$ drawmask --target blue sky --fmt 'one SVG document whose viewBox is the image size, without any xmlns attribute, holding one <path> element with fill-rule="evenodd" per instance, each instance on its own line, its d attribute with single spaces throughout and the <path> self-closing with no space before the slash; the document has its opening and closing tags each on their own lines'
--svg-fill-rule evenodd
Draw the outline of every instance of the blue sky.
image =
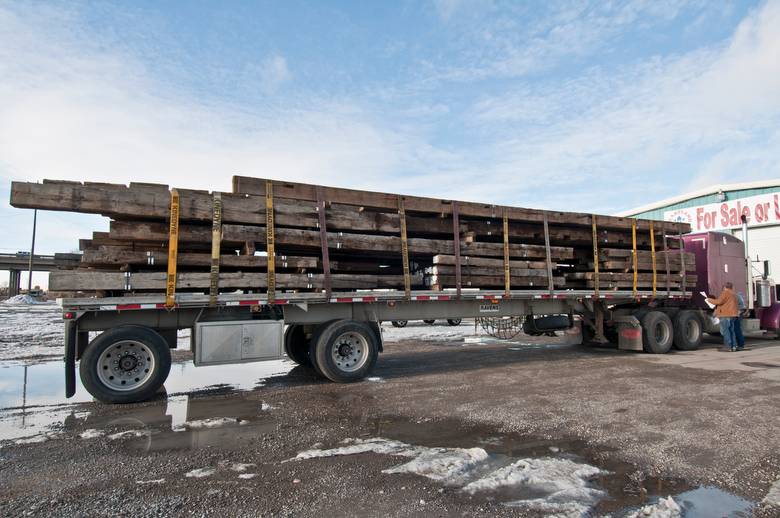
<svg viewBox="0 0 780 518">
<path fill-rule="evenodd" d="M 232 173 L 328 184 L 552 209 L 610 213 L 711 184 L 780 177 L 780 1 L 632 0 L 610 2 L 441 0 L 437 1 L 275 2 L 204 1 L 94 2 L 0 2 L 0 252 L 29 248 L 30 213 L 7 206 L 9 180 L 51 178 L 116 182 L 149 181 L 183 187 L 229 190 Z M 46 212 L 40 216 L 39 250 L 45 252 L 75 250 L 78 239 L 108 225 L 100 218 Z"/>
</svg>

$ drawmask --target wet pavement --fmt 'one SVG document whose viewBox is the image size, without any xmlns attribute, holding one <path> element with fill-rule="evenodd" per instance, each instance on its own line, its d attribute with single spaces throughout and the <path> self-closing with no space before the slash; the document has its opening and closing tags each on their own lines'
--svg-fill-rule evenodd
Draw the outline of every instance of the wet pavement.
<svg viewBox="0 0 780 518">
<path fill-rule="evenodd" d="M 759 373 L 778 360 L 770 342 L 755 342 L 761 361 L 749 372 L 696 367 L 689 353 L 657 357 L 566 345 L 560 340 L 519 339 L 508 344 L 483 338 L 464 328 L 464 336 L 430 328 L 424 339 L 389 342 L 370 380 L 342 386 L 320 380 L 311 370 L 286 361 L 195 368 L 190 362 L 175 362 L 165 388 L 153 402 L 116 406 L 98 404 L 80 387 L 75 397 L 64 401 L 62 361 L 7 361 L 0 364 L 0 515 L 182 515 L 187 514 L 331 516 L 445 516 L 635 516 L 779 516 L 780 509 L 763 502 L 773 482 L 780 479 L 777 430 L 780 420 L 775 403 L 779 385 Z M 663 514 L 668 496 L 677 514 Z"/>
</svg>

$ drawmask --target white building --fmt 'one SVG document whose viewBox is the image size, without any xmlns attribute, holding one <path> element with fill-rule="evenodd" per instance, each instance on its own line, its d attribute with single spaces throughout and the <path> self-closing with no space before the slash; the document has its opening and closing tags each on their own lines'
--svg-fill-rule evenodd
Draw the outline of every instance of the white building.
<svg viewBox="0 0 780 518">
<path fill-rule="evenodd" d="M 748 223 L 748 242 L 750 255 L 753 260 L 769 260 L 775 278 L 780 277 L 780 179 L 743 183 L 718 185 L 653 203 L 622 212 L 618 216 L 633 217 L 685 222 L 690 224 L 693 232 L 720 231 L 730 233 L 742 239 L 741 216 L 746 215 Z M 762 266 L 754 263 L 754 273 L 759 273 Z"/>
</svg>

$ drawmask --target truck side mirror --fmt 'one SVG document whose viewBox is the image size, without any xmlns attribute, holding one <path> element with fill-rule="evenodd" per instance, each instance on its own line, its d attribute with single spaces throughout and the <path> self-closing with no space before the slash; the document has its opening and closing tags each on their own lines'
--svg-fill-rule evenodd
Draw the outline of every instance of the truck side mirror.
<svg viewBox="0 0 780 518">
<path fill-rule="evenodd" d="M 771 275 L 771 265 L 769 260 L 764 260 L 763 263 L 763 278 L 766 279 Z"/>
</svg>

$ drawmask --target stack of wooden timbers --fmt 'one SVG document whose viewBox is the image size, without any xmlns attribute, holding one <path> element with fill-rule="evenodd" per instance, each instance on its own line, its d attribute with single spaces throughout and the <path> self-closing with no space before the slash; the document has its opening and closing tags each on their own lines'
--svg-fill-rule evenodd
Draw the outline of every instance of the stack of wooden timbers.
<svg viewBox="0 0 780 518">
<path fill-rule="evenodd" d="M 331 293 L 361 290 L 397 290 L 406 296 L 417 290 L 433 291 L 496 290 L 509 294 L 517 291 L 586 290 L 595 291 L 626 290 L 667 294 L 695 287 L 694 255 L 682 252 L 680 236 L 690 230 L 686 224 L 586 214 L 547 211 L 380 193 L 236 176 L 231 193 L 173 189 L 165 185 L 136 183 L 125 185 L 45 180 L 41 183 L 13 182 L 10 203 L 16 207 L 98 214 L 111 218 L 108 232 L 96 232 L 79 242 L 82 258 L 75 268 L 50 273 L 50 290 L 64 292 L 94 292 L 101 295 L 160 292 L 226 293 L 231 292 L 268 293 L 269 300 L 285 292 L 316 292 L 330 298 Z"/>
</svg>

